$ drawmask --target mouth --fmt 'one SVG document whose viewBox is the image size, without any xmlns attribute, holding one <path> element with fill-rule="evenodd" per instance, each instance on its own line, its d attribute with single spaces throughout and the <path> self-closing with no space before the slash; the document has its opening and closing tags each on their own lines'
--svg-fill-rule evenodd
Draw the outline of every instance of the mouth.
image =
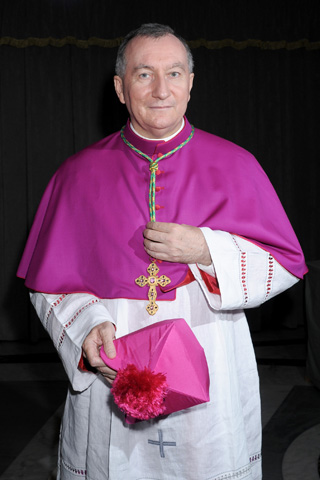
<svg viewBox="0 0 320 480">
<path fill-rule="evenodd" d="M 172 109 L 172 107 L 150 107 L 150 111 L 151 110 L 154 112 L 165 113 Z"/>
<path fill-rule="evenodd" d="M 150 108 L 155 108 L 160 109 L 171 108 L 174 106 L 170 104 L 153 104 L 148 107 Z"/>
</svg>

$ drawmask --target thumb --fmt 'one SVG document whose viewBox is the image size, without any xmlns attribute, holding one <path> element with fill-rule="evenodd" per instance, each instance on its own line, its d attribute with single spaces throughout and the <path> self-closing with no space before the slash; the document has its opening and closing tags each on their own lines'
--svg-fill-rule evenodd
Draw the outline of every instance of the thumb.
<svg viewBox="0 0 320 480">
<path fill-rule="evenodd" d="M 107 357 L 111 359 L 116 357 L 116 349 L 115 347 L 112 339 L 106 339 L 103 344 L 105 353 L 107 356 Z"/>
<path fill-rule="evenodd" d="M 103 341 L 103 345 L 106 356 L 111 359 L 116 357 L 116 349 L 114 344 L 113 341 L 115 337 L 115 328 L 113 324 L 108 323 L 106 331 L 104 331 L 104 334 L 102 339 Z"/>
</svg>

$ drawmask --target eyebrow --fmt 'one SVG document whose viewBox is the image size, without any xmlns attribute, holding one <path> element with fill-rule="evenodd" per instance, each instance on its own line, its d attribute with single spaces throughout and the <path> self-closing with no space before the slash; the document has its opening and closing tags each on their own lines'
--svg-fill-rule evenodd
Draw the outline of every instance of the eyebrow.
<svg viewBox="0 0 320 480">
<path fill-rule="evenodd" d="M 136 71 L 142 69 L 148 69 L 153 71 L 154 69 L 154 67 L 150 65 L 144 64 L 140 64 L 135 67 L 134 66 L 134 71 Z M 168 67 L 168 70 L 175 68 L 180 68 L 183 70 L 185 70 L 185 65 L 182 63 L 178 62 L 173 64 Z"/>
<path fill-rule="evenodd" d="M 174 63 L 170 68 L 182 68 L 180 69 L 185 70 L 185 65 L 183 63 L 177 62 L 178 63 Z"/>
<path fill-rule="evenodd" d="M 149 65 L 141 64 L 137 65 L 135 68 L 134 66 L 134 71 L 142 69 L 146 69 L 153 70 L 153 67 Z"/>
</svg>

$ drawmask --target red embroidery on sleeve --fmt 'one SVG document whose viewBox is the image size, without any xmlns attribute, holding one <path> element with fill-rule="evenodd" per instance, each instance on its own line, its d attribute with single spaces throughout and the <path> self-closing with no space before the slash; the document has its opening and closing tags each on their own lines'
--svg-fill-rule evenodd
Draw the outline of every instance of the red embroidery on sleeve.
<svg viewBox="0 0 320 480">
<path fill-rule="evenodd" d="M 67 323 L 66 322 L 62 331 L 59 340 L 58 347 L 59 349 L 62 345 L 66 334 L 66 331 L 73 323 L 86 309 L 94 304 L 98 303 L 101 301 L 98 299 L 94 299 L 80 308 Z"/>
<path fill-rule="evenodd" d="M 236 240 L 234 236 L 232 236 L 232 238 L 234 242 L 240 253 L 240 279 L 243 293 L 244 305 L 248 304 L 249 298 L 248 292 L 247 277 L 247 253 L 241 250 L 241 249 Z"/>
<path fill-rule="evenodd" d="M 274 259 L 271 254 L 269 254 L 268 259 L 268 271 L 266 289 L 266 295 L 265 297 L 267 300 L 270 295 L 272 288 L 272 284 L 274 273 Z"/>
<path fill-rule="evenodd" d="M 51 304 L 50 308 L 47 313 L 44 323 L 45 328 L 47 328 L 47 324 L 50 316 L 53 311 L 53 310 L 56 306 L 60 305 L 63 300 L 67 297 L 67 294 L 62 294 L 60 297 Z"/>
<path fill-rule="evenodd" d="M 247 278 L 247 253 L 245 252 L 241 252 L 241 283 L 243 292 L 244 302 L 245 306 L 248 303 L 249 299 L 248 295 Z"/>
</svg>

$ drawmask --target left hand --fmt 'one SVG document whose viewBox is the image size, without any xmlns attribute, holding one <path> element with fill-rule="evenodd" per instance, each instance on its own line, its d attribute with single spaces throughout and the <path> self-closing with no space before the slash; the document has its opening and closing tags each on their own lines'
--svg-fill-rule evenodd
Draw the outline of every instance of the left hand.
<svg viewBox="0 0 320 480">
<path fill-rule="evenodd" d="M 113 341 L 115 337 L 115 329 L 114 324 L 109 321 L 99 324 L 92 329 L 85 339 L 82 346 L 83 354 L 90 364 L 93 367 L 103 375 L 110 385 L 112 384 L 116 376 L 117 372 L 106 366 L 106 365 L 100 356 L 100 349 L 103 344 L 106 355 L 111 359 L 116 357 L 116 350 Z"/>
<path fill-rule="evenodd" d="M 144 237 L 144 247 L 149 256 L 156 259 L 172 262 L 188 264 L 193 264 L 197 263 L 205 265 L 211 265 L 212 261 L 208 247 L 202 231 L 198 228 L 190 225 L 161 222 L 149 222 L 146 227 L 143 233 Z"/>
</svg>

